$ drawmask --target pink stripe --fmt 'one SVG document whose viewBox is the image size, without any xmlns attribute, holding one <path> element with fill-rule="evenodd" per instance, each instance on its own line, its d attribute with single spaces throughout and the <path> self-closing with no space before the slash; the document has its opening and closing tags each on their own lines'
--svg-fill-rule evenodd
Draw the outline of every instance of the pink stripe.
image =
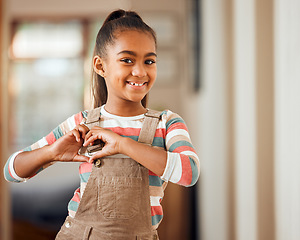
<svg viewBox="0 0 300 240">
<path fill-rule="evenodd" d="M 160 137 L 165 139 L 166 133 L 166 129 L 165 129 L 160 128 L 156 130 L 155 137 Z"/>
<path fill-rule="evenodd" d="M 79 122 L 80 124 L 83 118 L 81 111 L 80 113 L 77 113 L 74 117 L 76 126 L 77 124 L 78 126 Z"/>
<path fill-rule="evenodd" d="M 93 164 L 89 163 L 85 162 L 87 163 L 84 163 L 80 164 L 79 169 L 79 174 L 87 173 L 88 172 L 92 172 L 92 168 Z"/>
<path fill-rule="evenodd" d="M 180 122 L 172 124 L 169 128 L 168 127 L 167 133 L 171 132 L 171 131 L 179 129 L 183 129 L 187 131 L 188 131 L 188 130 L 185 124 L 184 124 Z"/>
<path fill-rule="evenodd" d="M 151 171 L 149 169 L 149 175 L 152 176 L 159 176 L 157 175 Z"/>
<path fill-rule="evenodd" d="M 178 184 L 186 186 L 191 184 L 192 178 L 192 169 L 191 169 L 189 157 L 185 155 L 180 155 L 181 159 L 182 167 L 182 175 L 180 181 L 179 180 Z"/>
<path fill-rule="evenodd" d="M 80 194 L 80 188 L 76 189 L 76 191 L 74 193 L 74 195 L 72 199 L 70 200 L 78 203 L 80 202 L 80 196 L 79 198 Z"/>
<path fill-rule="evenodd" d="M 107 128 L 120 135 L 131 136 L 138 136 L 140 132 L 140 128 L 124 128 L 118 127 L 114 127 L 112 128 Z"/>
<path fill-rule="evenodd" d="M 151 206 L 151 214 L 152 216 L 159 215 L 163 215 L 163 211 L 162 206 Z"/>
<path fill-rule="evenodd" d="M 117 127 L 113 127 L 111 128 L 107 128 L 120 135 L 129 136 L 139 136 L 141 129 L 142 128 L 125 128 Z M 165 129 L 157 129 L 155 135 L 155 137 L 160 137 L 165 138 Z"/>
<path fill-rule="evenodd" d="M 52 131 L 51 133 L 50 133 L 46 136 L 46 140 L 49 145 L 53 144 L 56 140 L 54 135 Z"/>
</svg>

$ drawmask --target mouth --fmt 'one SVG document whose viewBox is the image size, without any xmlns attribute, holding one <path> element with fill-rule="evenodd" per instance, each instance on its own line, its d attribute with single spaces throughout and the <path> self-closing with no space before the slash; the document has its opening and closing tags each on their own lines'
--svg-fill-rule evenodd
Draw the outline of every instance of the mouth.
<svg viewBox="0 0 300 240">
<path fill-rule="evenodd" d="M 148 82 L 143 82 L 139 83 L 135 82 L 126 82 L 130 85 L 133 86 L 140 87 L 146 84 Z"/>
</svg>

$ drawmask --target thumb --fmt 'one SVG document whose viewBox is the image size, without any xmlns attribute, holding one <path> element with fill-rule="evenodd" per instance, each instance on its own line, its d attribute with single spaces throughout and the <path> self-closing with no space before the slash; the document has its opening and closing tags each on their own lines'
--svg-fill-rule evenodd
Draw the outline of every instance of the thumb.
<svg viewBox="0 0 300 240">
<path fill-rule="evenodd" d="M 88 162 L 89 161 L 89 157 L 82 155 L 76 155 L 73 159 L 74 162 Z"/>
<path fill-rule="evenodd" d="M 90 157 L 88 161 L 89 163 L 93 163 L 95 160 L 106 156 L 106 155 L 102 150 L 100 151 L 99 151 L 94 154 Z"/>
</svg>

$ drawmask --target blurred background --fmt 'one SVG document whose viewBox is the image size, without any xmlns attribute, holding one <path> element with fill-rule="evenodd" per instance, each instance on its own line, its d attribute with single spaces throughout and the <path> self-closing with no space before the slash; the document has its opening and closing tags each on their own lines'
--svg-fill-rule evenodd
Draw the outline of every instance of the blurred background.
<svg viewBox="0 0 300 240">
<path fill-rule="evenodd" d="M 90 107 L 89 83 L 91 68 L 91 56 L 97 32 L 108 13 L 119 8 L 137 11 L 147 23 L 156 30 L 158 37 L 158 79 L 150 94 L 150 108 L 159 109 L 168 108 L 180 114 L 187 123 L 192 140 L 201 161 L 201 175 L 196 187 L 186 188 L 169 183 L 163 203 L 165 217 L 158 231 L 162 240 L 300 240 L 300 79 L 300 2 L 296 0 L 141 0 L 55 0 L 49 1 L 27 0 L 0 0 L 0 79 L 0 134 L 1 170 L 10 154 L 29 145 L 44 136 L 60 123 L 73 114 Z M 67 163 L 53 166 L 26 183 L 7 184 L 2 175 L 0 181 L 0 240 L 36 239 L 53 239 L 67 214 L 67 204 L 79 183 L 78 165 Z"/>
</svg>

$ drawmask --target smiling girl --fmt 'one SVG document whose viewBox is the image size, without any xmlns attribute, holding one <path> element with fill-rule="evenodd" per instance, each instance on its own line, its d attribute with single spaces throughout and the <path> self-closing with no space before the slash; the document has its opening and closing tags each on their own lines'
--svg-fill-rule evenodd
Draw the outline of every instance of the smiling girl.
<svg viewBox="0 0 300 240">
<path fill-rule="evenodd" d="M 79 168 L 81 183 L 68 205 L 69 215 L 55 239 L 108 239 L 119 240 L 148 239 L 158 239 L 157 230 L 163 216 L 161 204 L 165 189 L 168 181 L 185 186 L 193 186 L 199 178 L 199 160 L 191 142 L 187 128 L 182 118 L 169 110 L 159 112 L 146 108 L 148 94 L 155 81 L 157 72 L 156 37 L 155 33 L 141 18 L 137 13 L 129 11 L 120 10 L 110 13 L 97 35 L 93 59 L 93 75 L 92 88 L 94 100 L 94 110 L 77 113 L 61 124 L 48 135 L 29 147 L 10 156 L 4 169 L 6 180 L 14 182 L 21 182 L 26 180 L 57 161 L 82 162 Z"/>
</svg>

